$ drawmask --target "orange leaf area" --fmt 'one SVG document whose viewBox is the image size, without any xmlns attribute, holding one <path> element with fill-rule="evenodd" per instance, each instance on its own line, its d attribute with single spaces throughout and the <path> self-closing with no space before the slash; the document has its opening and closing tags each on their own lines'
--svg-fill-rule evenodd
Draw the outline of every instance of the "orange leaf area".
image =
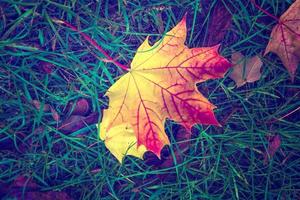
<svg viewBox="0 0 300 200">
<path fill-rule="evenodd" d="M 280 17 L 279 22 L 273 29 L 271 34 L 271 38 L 266 48 L 265 53 L 273 52 L 277 54 L 280 58 L 283 63 L 283 65 L 287 68 L 292 80 L 294 79 L 298 64 L 300 60 L 300 0 L 296 0 L 282 16 Z"/>
<path fill-rule="evenodd" d="M 221 78 L 231 65 L 227 60 L 219 55 L 218 50 L 219 46 L 200 48 L 189 48 L 184 45 L 186 38 L 187 31 L 186 24 L 186 16 L 182 21 L 152 46 L 149 45 L 148 38 L 142 43 L 132 61 L 131 65 L 131 69 L 109 88 L 106 94 L 109 98 L 109 105 L 108 109 L 104 110 L 102 121 L 100 123 L 100 138 L 104 141 L 106 146 L 117 159 L 121 162 L 125 155 L 132 155 L 141 158 L 146 151 L 151 151 L 160 157 L 160 152 L 164 145 L 168 145 L 170 143 L 165 131 L 164 125 L 167 118 L 175 121 L 183 125 L 188 130 L 196 123 L 220 126 L 214 115 L 213 111 L 216 107 L 211 103 L 201 94 L 197 90 L 196 83 L 203 82 L 210 79 Z"/>
</svg>

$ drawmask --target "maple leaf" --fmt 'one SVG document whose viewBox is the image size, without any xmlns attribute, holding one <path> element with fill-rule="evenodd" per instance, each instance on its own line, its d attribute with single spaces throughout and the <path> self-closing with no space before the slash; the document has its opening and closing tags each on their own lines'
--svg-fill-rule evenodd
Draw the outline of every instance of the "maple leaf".
<svg viewBox="0 0 300 200">
<path fill-rule="evenodd" d="M 242 54 L 238 52 L 235 52 L 232 54 L 232 58 L 233 70 L 230 75 L 230 78 L 234 80 L 236 84 L 237 87 L 240 87 L 247 83 L 255 82 L 256 81 L 260 79 L 261 75 L 260 69 L 261 69 L 263 63 L 262 63 L 261 59 L 257 56 L 255 56 L 251 58 L 245 58 Z"/>
<path fill-rule="evenodd" d="M 186 26 L 186 17 L 161 39 L 152 46 L 149 45 L 148 38 L 142 43 L 132 61 L 131 65 L 131 69 L 109 88 L 106 94 L 109 98 L 109 107 L 103 113 L 103 118 L 100 124 L 100 138 L 104 141 L 106 146 L 117 159 L 121 162 L 125 155 L 132 155 L 141 158 L 145 151 L 151 151 L 160 158 L 160 152 L 163 146 L 170 143 L 165 131 L 164 125 L 166 118 L 171 119 L 181 124 L 189 130 L 196 123 L 215 125 L 220 125 L 214 115 L 213 111 L 216 107 L 211 103 L 202 95 L 197 90 L 196 83 L 202 82 L 209 79 L 221 78 L 231 65 L 227 60 L 219 55 L 218 50 L 219 46 L 200 48 L 189 48 L 184 45 L 186 38 L 187 31 Z"/>
<path fill-rule="evenodd" d="M 283 64 L 287 69 L 293 81 L 295 76 L 295 75 L 298 64 L 300 60 L 300 0 L 296 0 L 282 16 L 280 17 L 279 22 L 273 29 L 271 34 L 270 39 L 265 51 L 265 55 L 270 52 L 274 52 L 279 56 L 283 63 Z"/>
</svg>

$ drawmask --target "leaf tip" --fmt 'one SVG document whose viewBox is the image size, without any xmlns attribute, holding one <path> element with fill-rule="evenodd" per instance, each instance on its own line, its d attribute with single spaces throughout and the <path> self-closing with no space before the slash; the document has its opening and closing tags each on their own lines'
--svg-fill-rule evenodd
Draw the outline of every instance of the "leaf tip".
<svg viewBox="0 0 300 200">
<path fill-rule="evenodd" d="M 179 23 L 177 24 L 182 27 L 185 26 L 186 26 L 187 12 L 186 12 Z"/>
<path fill-rule="evenodd" d="M 268 45 L 263 54 L 263 56 L 265 56 L 270 52 L 269 47 L 269 45 Z"/>
<path fill-rule="evenodd" d="M 214 49 L 218 52 L 221 45 L 222 44 L 217 44 L 215 45 L 211 48 L 216 48 Z"/>
<path fill-rule="evenodd" d="M 186 12 L 183 17 L 182 20 L 182 21 L 186 22 L 187 14 L 187 12 Z"/>
</svg>

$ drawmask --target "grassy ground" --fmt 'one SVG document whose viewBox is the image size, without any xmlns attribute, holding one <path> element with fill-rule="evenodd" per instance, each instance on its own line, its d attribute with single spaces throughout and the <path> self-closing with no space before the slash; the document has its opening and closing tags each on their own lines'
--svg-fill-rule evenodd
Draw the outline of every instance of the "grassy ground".
<svg viewBox="0 0 300 200">
<path fill-rule="evenodd" d="M 166 126 L 173 145 L 165 152 L 167 164 L 160 161 L 147 162 L 126 156 L 124 165 L 120 165 L 98 138 L 96 126 L 92 123 L 74 132 L 67 133 L 58 129 L 70 116 L 70 112 L 66 112 L 69 102 L 75 102 L 81 99 L 87 99 L 89 103 L 88 113 L 99 113 L 99 118 L 108 101 L 103 95 L 108 88 L 124 73 L 111 63 L 107 63 L 101 53 L 71 29 L 55 24 L 52 19 L 56 18 L 64 20 L 74 25 L 90 36 L 113 57 L 122 63 L 129 64 L 137 48 L 148 34 L 153 42 L 174 26 L 187 12 L 189 33 L 186 45 L 193 47 L 205 45 L 210 33 L 208 28 L 217 2 L 213 0 L 151 1 L 99 1 L 95 3 L 88 1 L 41 1 L 37 4 L 24 1 L 5 0 L 0 2 L 0 33 L 0 96 L 0 193 L 6 200 L 15 193 L 11 185 L 17 177 L 24 176 L 33 180 L 38 186 L 36 191 L 61 191 L 67 193 L 72 199 L 169 199 L 173 198 L 186 199 L 297 199 L 300 195 L 300 116 L 299 112 L 291 112 L 300 107 L 300 99 L 299 72 L 294 83 L 290 81 L 288 73 L 276 55 L 270 54 L 262 58 L 263 62 L 262 75 L 260 80 L 237 89 L 228 75 L 223 79 L 205 82 L 199 85 L 199 89 L 217 106 L 216 115 L 220 122 L 225 125 L 221 128 L 197 125 L 192 131 L 192 137 L 188 140 L 189 150 L 181 151 L 175 137 L 179 129 L 170 121 Z M 230 58 L 231 50 L 239 51 L 246 55 L 251 56 L 263 52 L 268 42 L 271 29 L 276 22 L 261 12 L 248 1 L 220 1 L 232 16 L 232 23 L 222 41 L 222 54 Z M 276 16 L 280 16 L 291 4 L 291 0 L 256 1 L 262 7 Z M 268 163 L 264 162 L 264 153 L 268 147 L 268 138 L 278 134 L 281 139 L 281 146 Z M 54 120 L 51 112 L 42 109 L 47 103 L 61 118 Z M 16 188 L 25 195 L 30 190 L 24 185 Z M 42 105 L 38 110 L 32 103 L 34 99 Z M 180 160 L 173 152 L 180 153 Z"/>
</svg>

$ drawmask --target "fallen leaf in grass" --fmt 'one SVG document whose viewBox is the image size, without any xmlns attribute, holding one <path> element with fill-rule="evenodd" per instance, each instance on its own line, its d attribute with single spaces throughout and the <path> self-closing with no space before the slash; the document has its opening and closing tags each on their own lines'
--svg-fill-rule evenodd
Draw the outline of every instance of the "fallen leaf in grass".
<svg viewBox="0 0 300 200">
<path fill-rule="evenodd" d="M 269 136 L 268 139 L 268 147 L 265 153 L 264 154 L 264 163 L 267 164 L 270 158 L 272 158 L 276 152 L 279 148 L 281 144 L 281 140 L 279 135 L 274 135 L 276 136 Z"/>
<path fill-rule="evenodd" d="M 94 112 L 93 112 L 87 116 L 76 115 L 72 115 L 63 122 L 58 129 L 59 130 L 64 133 L 68 133 L 67 134 L 74 132 L 83 128 L 89 125 L 95 124 L 98 122 L 99 114 L 100 113 Z"/>
<path fill-rule="evenodd" d="M 43 111 L 46 112 L 50 111 L 52 115 L 52 118 L 56 121 L 58 122 L 60 119 L 60 117 L 56 110 L 50 105 L 48 104 L 44 104 L 43 107 Z M 41 105 L 40 101 L 36 100 L 32 100 L 31 102 L 36 109 L 39 110 L 41 109 L 42 103 Z"/>
<path fill-rule="evenodd" d="M 40 101 L 36 100 L 32 100 L 31 102 L 34 107 L 38 110 L 40 110 L 42 105 Z M 44 104 L 43 107 L 43 111 L 46 112 L 50 110 L 50 106 L 48 104 Z"/>
<path fill-rule="evenodd" d="M 41 61 L 40 66 L 42 71 L 47 74 L 51 74 L 53 70 L 54 67 L 53 64 L 52 64 L 48 62 Z"/>
<path fill-rule="evenodd" d="M 211 15 L 207 31 L 208 35 L 207 38 L 204 43 L 206 46 L 210 46 L 218 44 L 223 40 L 225 35 L 227 31 L 230 27 L 232 23 L 232 15 L 224 5 L 222 1 L 217 1 L 216 5 L 214 7 L 213 12 Z"/>
<path fill-rule="evenodd" d="M 76 101 L 75 106 L 73 102 L 70 102 L 67 106 L 67 112 L 70 112 L 71 115 L 81 115 L 83 116 L 87 114 L 90 110 L 90 108 L 88 100 L 84 99 L 80 99 Z"/>
<path fill-rule="evenodd" d="M 52 199 L 61 200 L 72 200 L 72 199 L 66 192 L 60 191 L 61 192 L 53 191 L 40 191 L 40 189 L 37 183 L 30 178 L 29 178 L 25 176 L 18 176 L 13 182 L 13 183 L 9 185 L 8 184 L 4 185 L 7 187 L 4 189 L 5 195 L 5 199 L 11 199 L 11 198 L 19 200 L 54 200 Z M 0 189 L 2 193 L 3 188 L 0 188 Z"/>
<path fill-rule="evenodd" d="M 50 110 L 52 114 L 53 119 L 57 122 L 60 120 L 60 116 L 54 108 L 50 106 Z"/>
<path fill-rule="evenodd" d="M 226 59 L 220 56 L 218 52 L 219 46 L 189 49 L 184 43 L 186 39 L 187 30 L 186 25 L 186 16 L 182 21 L 167 33 L 165 37 L 157 42 L 152 46 L 149 45 L 148 36 L 138 49 L 131 63 L 131 69 L 109 88 L 106 94 L 109 98 L 109 105 L 108 109 L 104 110 L 103 118 L 100 124 L 100 138 L 104 141 L 106 146 L 117 159 L 121 162 L 125 155 L 132 155 L 141 158 L 146 150 L 151 151 L 160 158 L 161 150 L 163 146 L 169 144 L 169 140 L 165 132 L 164 124 L 166 119 L 171 119 L 181 124 L 189 130 L 193 125 L 197 123 L 213 125 L 220 125 L 214 115 L 213 111 L 216 107 L 200 94 L 195 84 L 201 82 L 211 79 L 221 78 L 231 65 Z"/>
<path fill-rule="evenodd" d="M 255 56 L 251 58 L 247 58 L 242 55 L 242 54 L 238 52 L 234 52 L 232 55 L 232 58 L 233 70 L 230 75 L 230 78 L 234 80 L 236 84 L 237 87 L 240 87 L 247 83 L 255 82 L 255 81 L 259 80 L 261 76 L 261 72 L 260 71 L 263 64 L 261 60 L 258 56 Z"/>
<path fill-rule="evenodd" d="M 300 58 L 300 0 L 296 0 L 282 16 L 280 17 L 279 22 L 273 29 L 271 34 L 270 39 L 265 51 L 265 54 L 272 52 L 276 53 L 280 58 L 284 65 L 287 69 L 293 81 L 295 76 L 295 75 Z"/>
<path fill-rule="evenodd" d="M 32 179 L 22 175 L 20 176 L 19 176 L 16 178 L 15 179 L 12 186 L 15 187 L 25 187 L 26 185 L 26 188 L 35 189 L 39 188 L 38 187 L 38 186 Z"/>
</svg>

